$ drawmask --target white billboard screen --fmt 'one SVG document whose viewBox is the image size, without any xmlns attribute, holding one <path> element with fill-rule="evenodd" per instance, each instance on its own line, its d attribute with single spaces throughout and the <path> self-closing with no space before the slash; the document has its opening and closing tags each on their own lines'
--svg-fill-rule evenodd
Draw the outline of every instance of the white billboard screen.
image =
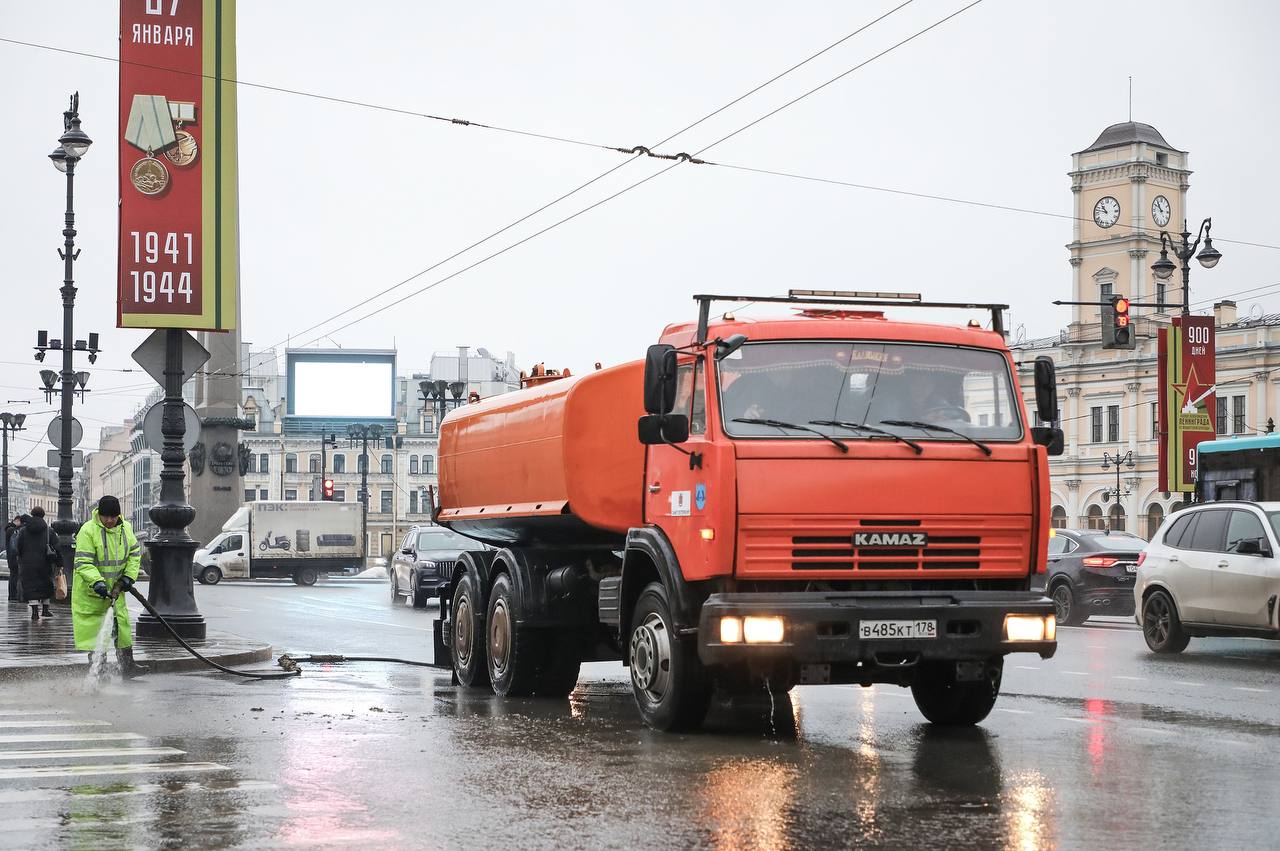
<svg viewBox="0 0 1280 851">
<path fill-rule="evenodd" d="M 307 417 L 394 417 L 394 363 L 389 361 L 344 361 L 337 359 L 299 359 L 291 363 L 290 415 Z"/>
</svg>

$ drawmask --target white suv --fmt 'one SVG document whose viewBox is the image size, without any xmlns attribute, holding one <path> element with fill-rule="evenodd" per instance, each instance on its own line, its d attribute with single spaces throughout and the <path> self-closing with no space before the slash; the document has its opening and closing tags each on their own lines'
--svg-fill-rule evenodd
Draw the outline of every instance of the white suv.
<svg viewBox="0 0 1280 851">
<path fill-rule="evenodd" d="M 1242 636 L 1280 638 L 1277 601 L 1280 596 L 1280 547 L 1276 546 L 1280 527 L 1280 502 L 1214 502 L 1196 505 L 1169 516 L 1140 556 L 1135 592 L 1136 617 L 1149 647 L 1157 653 L 1181 653 L 1193 636 Z"/>
</svg>

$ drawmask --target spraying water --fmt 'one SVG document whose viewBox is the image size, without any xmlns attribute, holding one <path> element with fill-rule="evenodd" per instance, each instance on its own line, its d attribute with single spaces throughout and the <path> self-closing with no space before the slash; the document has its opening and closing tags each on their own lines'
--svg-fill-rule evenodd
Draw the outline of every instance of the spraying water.
<svg viewBox="0 0 1280 851">
<path fill-rule="evenodd" d="M 115 651 L 114 631 L 115 625 L 115 616 L 114 607 L 110 607 L 104 618 L 97 637 L 91 665 L 84 682 L 85 690 L 95 690 L 99 683 L 105 680 L 118 680 L 121 676 L 121 667 Z"/>
</svg>

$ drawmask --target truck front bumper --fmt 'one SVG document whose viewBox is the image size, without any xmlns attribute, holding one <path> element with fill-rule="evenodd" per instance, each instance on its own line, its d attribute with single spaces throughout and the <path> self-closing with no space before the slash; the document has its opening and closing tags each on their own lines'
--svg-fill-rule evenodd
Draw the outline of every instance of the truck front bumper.
<svg viewBox="0 0 1280 851">
<path fill-rule="evenodd" d="M 1057 643 L 1053 601 L 1035 592 L 964 591 L 915 592 L 747 593 L 712 594 L 702 606 L 698 634 L 699 655 L 706 665 L 793 663 L 803 666 L 829 666 L 846 671 L 839 681 L 858 681 L 855 668 L 903 668 L 927 661 L 979 661 L 1015 652 L 1034 652 L 1047 659 L 1055 654 Z M 734 642 L 723 641 L 722 622 L 723 618 L 781 618 L 781 641 L 750 643 L 747 635 Z M 1010 640 L 1005 628 L 1008 616 L 1024 616 L 1019 625 L 1044 619 L 1046 635 L 1028 640 Z M 867 622 L 867 630 L 892 632 L 897 628 L 869 622 L 925 624 L 915 632 L 931 632 L 933 637 L 868 637 L 860 627 Z M 777 629 L 776 621 L 763 623 Z"/>
</svg>

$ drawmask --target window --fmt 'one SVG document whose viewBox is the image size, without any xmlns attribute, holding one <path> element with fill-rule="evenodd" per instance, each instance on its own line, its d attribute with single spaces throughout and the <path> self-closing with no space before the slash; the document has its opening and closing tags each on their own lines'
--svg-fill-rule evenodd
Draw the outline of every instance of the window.
<svg viewBox="0 0 1280 851">
<path fill-rule="evenodd" d="M 388 454 L 381 455 L 380 469 L 382 474 L 392 474 L 392 456 Z"/>
<path fill-rule="evenodd" d="M 1058 556 L 1069 553 L 1077 549 L 1078 545 L 1072 538 L 1059 534 L 1049 539 L 1048 554 L 1051 556 Z M 1063 510 L 1063 518 L 1065 521 L 1065 510 Z"/>
<path fill-rule="evenodd" d="M 423 412 L 422 419 L 422 432 L 425 434 L 433 434 L 435 430 L 434 425 L 434 418 L 433 414 L 427 412 Z"/>
<path fill-rule="evenodd" d="M 1102 407 L 1095 406 L 1090 408 L 1091 430 L 1091 443 L 1102 443 Z"/>
<path fill-rule="evenodd" d="M 700 434 L 705 433 L 706 420 L 705 411 L 705 397 L 703 375 L 704 366 L 701 359 L 691 363 L 682 364 L 677 370 L 677 380 L 676 403 L 673 409 L 673 413 L 689 417 L 689 434 Z"/>
<path fill-rule="evenodd" d="M 423 472 L 427 475 L 434 475 L 434 460 L 433 456 L 427 455 L 422 456 Z"/>
<path fill-rule="evenodd" d="M 266 452 L 259 455 L 259 466 L 258 473 L 268 473 L 270 468 L 269 461 L 269 456 Z"/>
<path fill-rule="evenodd" d="M 382 490 L 380 493 L 380 509 L 381 513 L 388 514 L 392 512 L 393 508 L 392 502 L 393 494 L 391 490 Z"/>
<path fill-rule="evenodd" d="M 409 471 L 410 475 L 419 475 L 419 463 L 418 456 L 414 455 L 409 455 Z"/>
<path fill-rule="evenodd" d="M 1061 505 L 1057 505 L 1052 508 L 1051 515 L 1051 528 L 1064 529 L 1067 525 L 1067 517 L 1065 508 Z"/>
<path fill-rule="evenodd" d="M 414 490 L 409 492 L 409 503 L 408 514 L 418 514 L 418 492 Z"/>
<path fill-rule="evenodd" d="M 308 501 L 316 501 L 316 492 L 314 487 L 308 488 Z"/>
<path fill-rule="evenodd" d="M 235 551 L 243 548 L 243 541 L 242 536 L 237 534 L 228 537 L 222 546 L 222 550 L 225 552 Z"/>
<path fill-rule="evenodd" d="M 1246 415 L 1246 397 L 1243 395 L 1232 396 L 1232 434 L 1244 434 L 1247 430 L 1247 426 L 1245 421 Z"/>
<path fill-rule="evenodd" d="M 985 413 L 979 415 L 979 426 L 986 427 L 990 425 L 990 415 Z"/>
<path fill-rule="evenodd" d="M 1107 410 L 1108 440 L 1113 443 L 1118 442 L 1120 438 L 1119 405 L 1108 405 Z"/>
<path fill-rule="evenodd" d="M 1166 291 L 1167 285 L 1164 281 L 1157 280 L 1155 284 L 1156 292 L 1157 312 L 1164 312 L 1166 305 Z"/>
<path fill-rule="evenodd" d="M 298 497 L 298 491 L 295 489 L 286 489 L 284 493 L 284 497 L 285 501 L 297 501 Z"/>
<path fill-rule="evenodd" d="M 1194 513 L 1174 520 L 1170 525 L 1164 536 L 1163 541 L 1166 545 L 1176 548 L 1189 548 L 1190 532 L 1197 517 Z M 1182 545 L 1184 537 L 1188 541 L 1187 546 Z"/>
<path fill-rule="evenodd" d="M 255 498 L 256 490 L 252 488 L 246 488 L 244 492 L 244 498 L 245 502 L 252 502 Z"/>
<path fill-rule="evenodd" d="M 333 496 L 333 501 L 342 502 L 346 502 L 346 493 L 345 489 L 335 489 Z"/>
<path fill-rule="evenodd" d="M 1211 509 L 1200 512 L 1199 520 L 1192 531 L 1190 549 L 1202 551 L 1221 551 L 1224 547 L 1225 529 L 1229 512 L 1222 509 Z"/>
<path fill-rule="evenodd" d="M 1164 166 L 1168 165 L 1168 154 L 1163 152 L 1156 152 L 1155 156 L 1157 165 Z"/>
<path fill-rule="evenodd" d="M 1100 301 L 1108 301 L 1112 296 L 1114 292 L 1114 281 L 1100 282 Z"/>
<path fill-rule="evenodd" d="M 1146 536 L 1149 540 L 1154 537 L 1164 518 L 1164 512 L 1163 507 L 1157 503 L 1149 506 L 1147 513 L 1147 527 Z"/>
<path fill-rule="evenodd" d="M 269 500 L 269 494 L 267 488 L 263 488 L 259 490 L 259 500 L 265 501 Z"/>
<path fill-rule="evenodd" d="M 285 473 L 297 473 L 298 457 L 296 453 L 287 453 L 285 456 Z"/>
<path fill-rule="evenodd" d="M 1103 515 L 1101 507 L 1095 504 L 1090 506 L 1087 512 L 1086 525 L 1087 529 L 1100 530 L 1104 528 L 1104 524 Z"/>
<path fill-rule="evenodd" d="M 471 541 L 452 531 L 442 528 L 434 527 L 417 532 L 416 551 L 422 552 L 433 550 L 466 549 L 476 546 Z"/>
<path fill-rule="evenodd" d="M 1118 504 L 1113 504 L 1110 509 L 1109 513 L 1110 531 L 1117 532 L 1125 531 L 1126 525 L 1126 516 L 1122 507 Z"/>
<path fill-rule="evenodd" d="M 1150 403 L 1151 419 L 1151 439 L 1155 440 L 1159 438 L 1159 411 L 1157 402 Z"/>
<path fill-rule="evenodd" d="M 1216 399 L 1216 433 L 1222 435 L 1227 434 L 1227 419 L 1228 401 L 1226 397 L 1218 396 Z"/>
<path fill-rule="evenodd" d="M 1253 512 L 1242 510 L 1233 510 L 1227 527 L 1226 548 L 1228 552 L 1235 552 L 1238 545 L 1242 540 L 1256 541 L 1261 549 L 1269 549 L 1266 535 L 1261 522 Z"/>
<path fill-rule="evenodd" d="M 322 464 L 321 455 L 317 453 L 311 453 L 309 457 L 309 472 L 314 473 L 320 473 Z"/>
<path fill-rule="evenodd" d="M 332 459 L 333 463 L 333 473 L 346 473 L 346 456 L 342 453 L 335 453 Z"/>
</svg>

